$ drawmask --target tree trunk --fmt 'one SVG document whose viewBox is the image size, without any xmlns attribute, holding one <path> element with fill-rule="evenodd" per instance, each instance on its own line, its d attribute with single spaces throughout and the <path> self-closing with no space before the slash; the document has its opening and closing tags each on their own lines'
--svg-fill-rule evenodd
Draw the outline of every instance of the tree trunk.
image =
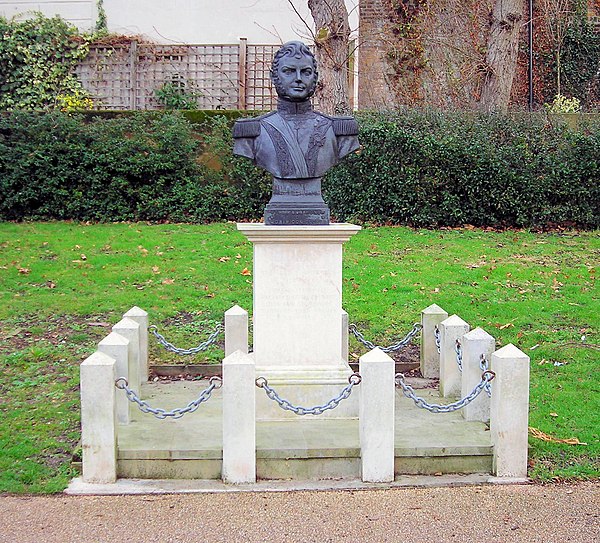
<svg viewBox="0 0 600 543">
<path fill-rule="evenodd" d="M 348 81 L 349 31 L 348 15 L 344 0 L 308 0 L 308 5 L 315 23 L 315 42 L 320 81 L 318 87 L 317 93 L 319 104 L 319 109 L 328 114 L 342 114 L 350 112 L 348 90 Z"/>
<path fill-rule="evenodd" d="M 483 81 L 480 102 L 481 109 L 487 111 L 507 111 L 514 77 L 516 72 L 519 34 L 522 26 L 525 4 L 524 0 L 496 0 L 491 15 L 489 36 L 487 42 L 487 52 L 485 57 L 486 73 Z"/>
</svg>

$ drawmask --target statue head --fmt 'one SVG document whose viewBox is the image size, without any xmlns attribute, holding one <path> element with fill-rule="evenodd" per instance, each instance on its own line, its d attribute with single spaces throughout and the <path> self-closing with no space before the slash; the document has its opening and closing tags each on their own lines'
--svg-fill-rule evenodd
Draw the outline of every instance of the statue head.
<svg viewBox="0 0 600 543">
<path fill-rule="evenodd" d="M 270 74 L 277 93 L 281 99 L 296 102 L 304 102 L 313 96 L 318 78 L 317 64 L 314 56 L 308 47 L 301 42 L 293 41 L 284 44 L 276 53 L 273 61 Z"/>
</svg>

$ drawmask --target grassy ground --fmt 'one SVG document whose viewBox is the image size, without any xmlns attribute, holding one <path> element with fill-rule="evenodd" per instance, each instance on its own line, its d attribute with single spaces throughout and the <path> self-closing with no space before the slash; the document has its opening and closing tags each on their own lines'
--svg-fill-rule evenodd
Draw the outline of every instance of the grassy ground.
<svg viewBox="0 0 600 543">
<path fill-rule="evenodd" d="M 69 457 L 79 438 L 78 366 L 124 312 L 134 305 L 142 307 L 172 342 L 187 348 L 203 341 L 224 312 L 235 303 L 251 310 L 252 247 L 232 224 L 182 225 L 35 223 L 22 224 L 2 223 L 0 227 L 0 361 L 3 377 L 0 383 L 0 492 L 52 492 L 61 490 L 69 480 Z M 495 335 L 499 346 L 514 342 L 532 359 L 530 425 L 555 439 L 576 438 L 586 445 L 571 445 L 530 438 L 530 475 L 538 479 L 599 477 L 600 473 L 599 293 L 595 277 L 600 254 L 599 233 L 534 234 L 522 231 L 490 232 L 469 229 L 428 231 L 403 228 L 366 228 L 346 244 L 344 260 L 344 307 L 368 338 L 385 345 L 407 333 L 423 308 L 434 303 Z M 192 361 L 218 361 L 223 353 L 216 347 Z M 153 344 L 150 358 L 155 362 L 175 361 Z M 355 357 L 365 351 L 353 341 L 350 348 Z"/>
</svg>

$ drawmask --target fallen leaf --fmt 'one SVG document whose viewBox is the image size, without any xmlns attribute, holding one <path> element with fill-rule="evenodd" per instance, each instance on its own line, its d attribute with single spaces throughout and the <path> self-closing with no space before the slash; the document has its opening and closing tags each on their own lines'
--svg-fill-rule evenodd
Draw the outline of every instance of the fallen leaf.
<svg viewBox="0 0 600 543">
<path fill-rule="evenodd" d="M 219 262 L 226 262 L 230 260 L 230 257 L 227 257 L 223 256 L 225 257 L 221 257 L 217 260 L 219 260 Z"/>
<path fill-rule="evenodd" d="M 85 254 L 81 254 L 80 258 L 84 261 L 87 260 L 87 256 Z"/>
<path fill-rule="evenodd" d="M 152 272 L 155 274 L 160 274 L 160 270 L 158 266 L 153 266 L 152 268 Z"/>
<path fill-rule="evenodd" d="M 19 274 L 23 274 L 25 275 L 30 273 L 30 269 L 22 267 L 21 266 L 18 270 Z"/>
<path fill-rule="evenodd" d="M 530 347 L 530 350 L 534 350 L 538 348 L 541 345 L 537 344 L 533 345 L 535 346 Z"/>
<path fill-rule="evenodd" d="M 505 324 L 500 326 L 499 329 L 501 330 L 506 329 L 512 327 L 514 327 L 514 324 L 512 323 L 507 323 Z"/>
<path fill-rule="evenodd" d="M 533 427 L 529 427 L 529 432 L 532 437 L 545 441 L 549 442 L 558 443 L 562 443 L 570 445 L 587 445 L 587 443 L 582 442 L 576 437 L 566 439 L 562 439 L 551 436 Z"/>
<path fill-rule="evenodd" d="M 75 245 L 75 249 L 81 249 L 81 246 L 79 245 Z"/>
<path fill-rule="evenodd" d="M 239 254 L 236 254 L 235 258 L 237 259 L 241 259 L 242 258 L 241 254 L 237 253 Z"/>
<path fill-rule="evenodd" d="M 555 418 L 559 416 L 557 413 L 553 412 L 549 413 L 550 416 L 555 417 Z"/>
<path fill-rule="evenodd" d="M 55 283 L 51 281 L 47 281 L 46 286 L 51 289 L 57 288 Z"/>
<path fill-rule="evenodd" d="M 88 326 L 97 327 L 110 327 L 111 325 L 110 323 L 106 322 L 88 322 L 87 324 Z"/>
<path fill-rule="evenodd" d="M 174 284 L 174 279 L 167 279 L 169 278 L 162 280 L 162 284 L 169 285 Z"/>
<path fill-rule="evenodd" d="M 244 268 L 241 273 L 241 275 L 248 276 L 252 275 L 251 274 L 251 271 L 246 268 Z"/>
</svg>

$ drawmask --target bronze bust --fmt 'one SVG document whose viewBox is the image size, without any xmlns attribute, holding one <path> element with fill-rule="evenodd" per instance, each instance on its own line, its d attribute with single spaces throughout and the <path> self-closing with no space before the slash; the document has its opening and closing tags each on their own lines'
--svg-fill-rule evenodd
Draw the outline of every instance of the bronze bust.
<svg viewBox="0 0 600 543">
<path fill-rule="evenodd" d="M 234 127 L 234 153 L 252 159 L 255 164 L 273 174 L 273 195 L 265 210 L 265 224 L 329 224 L 329 210 L 321 195 L 321 177 L 344 157 L 358 148 L 358 125 L 353 117 L 328 116 L 313 110 L 310 99 L 314 94 L 318 76 L 316 61 L 312 53 L 303 43 L 294 41 L 284 44 L 275 55 L 271 70 L 271 78 L 278 95 L 278 105 L 276 111 L 254 118 L 238 120 Z"/>
</svg>

